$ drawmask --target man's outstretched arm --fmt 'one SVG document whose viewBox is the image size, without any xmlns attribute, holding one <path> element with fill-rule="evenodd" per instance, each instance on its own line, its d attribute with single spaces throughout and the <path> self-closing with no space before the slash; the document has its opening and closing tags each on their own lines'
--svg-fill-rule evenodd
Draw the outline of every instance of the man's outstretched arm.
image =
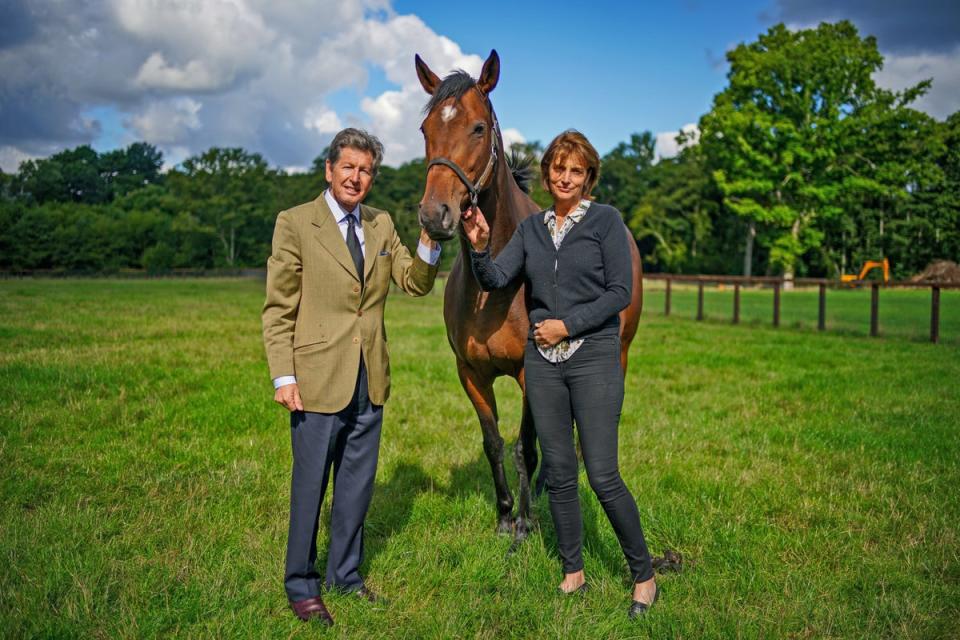
<svg viewBox="0 0 960 640">
<path fill-rule="evenodd" d="M 392 259 L 392 278 L 395 284 L 408 294 L 414 296 L 422 296 L 428 293 L 432 289 L 439 266 L 440 250 L 440 244 L 430 239 L 422 228 L 416 256 L 412 257 L 407 249 L 402 243 L 394 227 L 392 231 L 391 249 Z"/>
</svg>

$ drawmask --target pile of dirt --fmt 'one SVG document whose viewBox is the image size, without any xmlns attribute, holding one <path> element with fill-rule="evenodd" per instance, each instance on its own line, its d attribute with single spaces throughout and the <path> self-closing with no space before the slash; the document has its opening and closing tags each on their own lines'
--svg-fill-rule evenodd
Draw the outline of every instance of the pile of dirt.
<svg viewBox="0 0 960 640">
<path fill-rule="evenodd" d="M 921 273 L 911 278 L 911 282 L 929 282 L 943 284 L 960 284 L 960 265 L 954 262 L 947 260 L 940 260 L 932 263 Z"/>
</svg>

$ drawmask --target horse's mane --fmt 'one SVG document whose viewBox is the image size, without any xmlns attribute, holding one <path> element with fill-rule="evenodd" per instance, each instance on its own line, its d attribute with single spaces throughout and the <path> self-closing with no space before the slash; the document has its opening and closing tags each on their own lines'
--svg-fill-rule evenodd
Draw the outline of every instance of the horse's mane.
<svg viewBox="0 0 960 640">
<path fill-rule="evenodd" d="M 458 99 L 464 95 L 467 91 L 476 86 L 476 81 L 464 70 L 459 69 L 452 72 L 444 78 L 424 108 L 423 113 L 428 113 L 441 103 L 450 98 Z"/>
<path fill-rule="evenodd" d="M 531 183 L 535 176 L 534 166 L 535 158 L 531 155 L 527 153 L 522 153 L 513 147 L 507 157 L 507 165 L 510 170 L 517 185 L 524 193 L 530 194 Z"/>
</svg>

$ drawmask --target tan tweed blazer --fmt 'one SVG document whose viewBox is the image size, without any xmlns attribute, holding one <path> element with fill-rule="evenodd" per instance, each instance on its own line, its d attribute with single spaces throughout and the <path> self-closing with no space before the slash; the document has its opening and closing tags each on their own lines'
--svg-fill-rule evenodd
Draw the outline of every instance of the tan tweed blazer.
<svg viewBox="0 0 960 640">
<path fill-rule="evenodd" d="M 267 262 L 266 299 L 262 314 L 264 340 L 271 378 L 296 374 L 304 409 L 312 412 L 335 413 L 348 404 L 354 392 L 361 352 L 367 369 L 370 401 L 382 405 L 389 397 L 390 373 L 387 340 L 383 320 L 385 300 L 392 281 L 409 295 L 421 296 L 431 291 L 437 270 L 409 252 L 401 243 L 388 212 L 361 205 L 361 221 L 365 242 L 364 286 L 361 290 L 356 269 L 334 218 L 322 195 L 315 200 L 279 213 L 275 224 L 272 253 Z"/>
</svg>

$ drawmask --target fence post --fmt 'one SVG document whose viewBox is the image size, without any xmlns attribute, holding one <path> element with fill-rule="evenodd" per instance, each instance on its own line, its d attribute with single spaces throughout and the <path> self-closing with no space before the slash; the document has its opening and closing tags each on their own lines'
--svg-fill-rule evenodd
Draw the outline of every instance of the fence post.
<svg viewBox="0 0 960 640">
<path fill-rule="evenodd" d="M 874 282 L 871 286 L 871 309 L 870 332 L 871 337 L 875 337 L 878 336 L 879 323 L 878 320 L 879 294 L 879 283 Z"/>
<path fill-rule="evenodd" d="M 825 330 L 825 317 L 826 295 L 826 285 L 822 282 L 819 286 L 819 303 L 818 326 L 818 330 L 822 331 Z"/>
<path fill-rule="evenodd" d="M 669 317 L 671 309 L 671 278 L 667 275 L 666 281 L 665 300 L 665 304 L 664 315 Z"/>
<path fill-rule="evenodd" d="M 733 324 L 738 324 L 740 319 L 740 284 L 735 282 L 734 289 L 734 297 L 733 320 Z"/>
<path fill-rule="evenodd" d="M 780 324 L 780 300 L 781 282 L 775 282 L 774 286 L 773 326 L 778 328 Z"/>
<path fill-rule="evenodd" d="M 698 280 L 698 300 L 697 315 L 696 319 L 699 321 L 703 320 L 703 294 L 704 284 L 702 280 Z"/>
<path fill-rule="evenodd" d="M 931 303 L 931 317 L 930 336 L 931 342 L 935 344 L 939 342 L 939 322 L 940 300 L 940 288 L 937 286 L 932 286 L 931 289 L 932 294 Z"/>
</svg>

